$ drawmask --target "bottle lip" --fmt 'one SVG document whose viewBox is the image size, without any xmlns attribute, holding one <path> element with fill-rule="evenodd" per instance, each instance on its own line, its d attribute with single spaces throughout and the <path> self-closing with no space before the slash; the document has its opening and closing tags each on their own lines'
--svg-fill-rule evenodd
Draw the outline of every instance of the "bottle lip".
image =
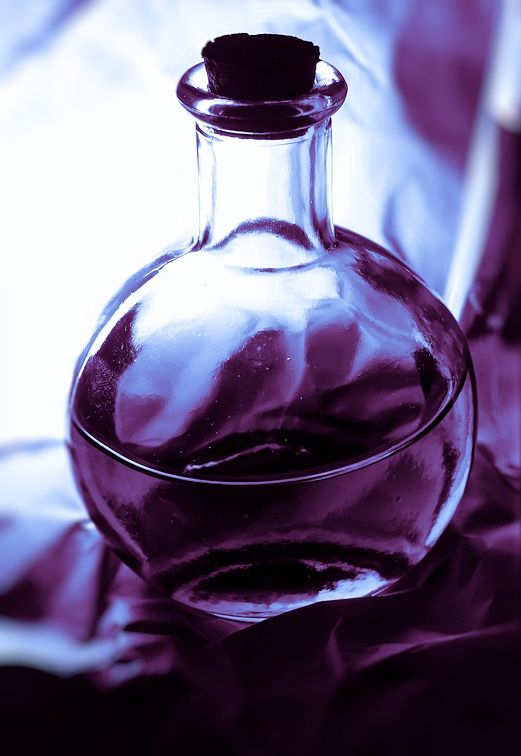
<svg viewBox="0 0 521 756">
<path fill-rule="evenodd" d="M 327 119 L 340 108 L 346 98 L 348 87 L 343 75 L 333 65 L 321 60 L 317 64 L 313 87 L 308 94 L 289 99 L 263 100 L 239 100 L 218 95 L 209 90 L 207 73 L 203 62 L 192 67 L 185 72 L 178 83 L 176 93 L 181 105 L 199 121 L 225 133 L 265 138 L 282 138 L 303 133 L 311 126 Z"/>
</svg>

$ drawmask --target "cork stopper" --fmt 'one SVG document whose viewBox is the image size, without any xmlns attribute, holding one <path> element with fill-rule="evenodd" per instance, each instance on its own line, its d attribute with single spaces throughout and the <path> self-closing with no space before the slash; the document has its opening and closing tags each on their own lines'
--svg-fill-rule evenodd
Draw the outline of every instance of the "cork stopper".
<svg viewBox="0 0 521 756">
<path fill-rule="evenodd" d="M 208 77 L 209 89 L 217 95 L 242 100 L 266 100 L 289 99 L 307 94 L 313 87 L 316 65 L 320 57 L 320 49 L 311 42 L 287 35 L 265 34 L 251 35 L 243 33 L 222 36 L 208 42 L 202 50 L 202 54 Z"/>
</svg>

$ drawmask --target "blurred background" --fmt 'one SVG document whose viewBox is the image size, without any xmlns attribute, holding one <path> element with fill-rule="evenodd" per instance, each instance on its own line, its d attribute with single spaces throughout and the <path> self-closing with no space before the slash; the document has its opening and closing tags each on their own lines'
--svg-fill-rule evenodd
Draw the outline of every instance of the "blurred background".
<svg viewBox="0 0 521 756">
<path fill-rule="evenodd" d="M 238 31 L 292 34 L 319 44 L 322 57 L 343 71 L 350 87 L 346 104 L 334 118 L 334 215 L 336 223 L 373 238 L 410 263 L 445 300 L 468 332 L 480 329 L 501 331 L 508 341 L 519 313 L 520 263 L 521 6 L 516 0 L 152 0 L 0 0 L 0 333 L 2 345 L 0 383 L 0 442 L 64 437 L 67 395 L 75 359 L 87 340 L 106 301 L 128 276 L 170 247 L 181 246 L 190 238 L 196 210 L 196 175 L 194 122 L 176 101 L 175 86 L 184 70 L 198 61 L 204 42 L 219 35 Z M 502 387 L 510 390 L 519 377 L 519 366 L 507 353 Z"/>
</svg>

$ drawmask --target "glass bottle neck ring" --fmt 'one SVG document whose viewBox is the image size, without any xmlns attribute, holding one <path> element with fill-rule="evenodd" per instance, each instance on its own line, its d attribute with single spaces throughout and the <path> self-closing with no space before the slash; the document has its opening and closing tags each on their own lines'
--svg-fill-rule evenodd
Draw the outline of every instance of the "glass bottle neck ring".
<svg viewBox="0 0 521 756">
<path fill-rule="evenodd" d="M 217 131 L 244 138 L 281 139 L 301 135 L 311 126 L 331 117 L 341 106 L 347 94 L 347 84 L 341 73 L 334 67 L 324 61 L 318 61 L 313 88 L 309 93 L 295 98 L 282 100 L 237 100 L 217 95 L 208 89 L 208 80 L 204 63 L 200 63 L 187 70 L 181 78 L 177 87 L 177 96 L 182 106 L 199 121 L 210 126 Z"/>
</svg>

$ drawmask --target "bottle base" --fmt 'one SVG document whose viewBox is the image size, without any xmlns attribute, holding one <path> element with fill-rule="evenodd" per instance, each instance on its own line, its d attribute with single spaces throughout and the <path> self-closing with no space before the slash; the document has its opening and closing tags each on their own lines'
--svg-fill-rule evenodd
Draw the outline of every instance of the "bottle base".
<svg viewBox="0 0 521 756">
<path fill-rule="evenodd" d="M 337 544 L 319 543 L 257 544 L 239 548 L 214 551 L 199 556 L 163 574 L 159 581 L 177 601 L 221 618 L 250 623 L 256 622 L 318 602 L 361 597 L 377 593 L 400 577 L 410 566 L 409 561 L 401 554 L 381 553 L 357 547 L 342 547 Z"/>
</svg>

